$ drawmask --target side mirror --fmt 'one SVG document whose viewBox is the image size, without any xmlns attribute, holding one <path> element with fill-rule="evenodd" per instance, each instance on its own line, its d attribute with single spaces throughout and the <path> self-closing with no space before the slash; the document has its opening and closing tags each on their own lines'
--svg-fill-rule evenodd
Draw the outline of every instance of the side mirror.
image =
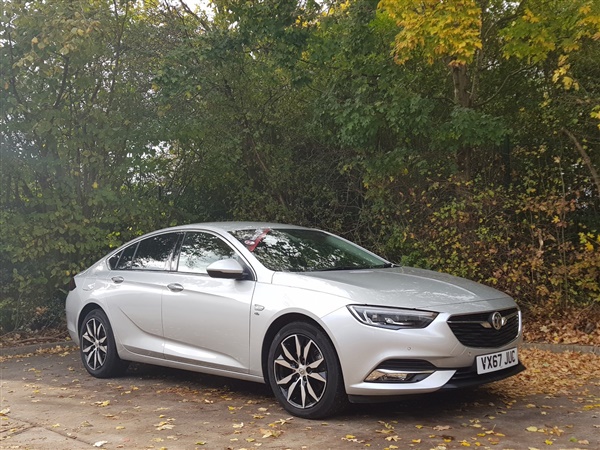
<svg viewBox="0 0 600 450">
<path fill-rule="evenodd" d="M 222 260 L 216 261 L 208 266 L 206 270 L 209 276 L 213 278 L 230 279 L 240 280 L 245 277 L 244 269 L 240 263 L 234 259 L 226 259 Z"/>
</svg>

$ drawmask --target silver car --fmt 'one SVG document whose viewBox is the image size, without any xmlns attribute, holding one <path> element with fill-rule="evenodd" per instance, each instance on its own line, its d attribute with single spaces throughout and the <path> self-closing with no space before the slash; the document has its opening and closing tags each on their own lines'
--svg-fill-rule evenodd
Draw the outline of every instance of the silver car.
<svg viewBox="0 0 600 450">
<path fill-rule="evenodd" d="M 506 378 L 525 369 L 518 359 L 518 346 L 522 338 L 520 311 L 512 298 L 490 287 L 445 274 L 396 265 L 340 237 L 314 229 L 270 223 L 233 222 L 194 224 L 156 231 L 129 242 L 73 278 L 66 302 L 67 327 L 73 340 L 79 344 L 83 365 L 92 376 L 103 378 L 122 374 L 131 360 L 269 384 L 282 406 L 296 416 L 314 419 L 336 414 L 347 402 L 391 401 L 402 395 L 473 386 Z"/>
</svg>

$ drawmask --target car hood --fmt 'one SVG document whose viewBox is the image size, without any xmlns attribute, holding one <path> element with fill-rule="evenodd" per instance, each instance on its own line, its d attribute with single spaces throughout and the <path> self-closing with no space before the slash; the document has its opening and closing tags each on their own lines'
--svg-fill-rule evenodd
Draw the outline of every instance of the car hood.
<svg viewBox="0 0 600 450">
<path fill-rule="evenodd" d="M 404 267 L 387 269 L 352 270 L 336 271 L 294 273 L 276 272 L 271 280 L 274 284 L 321 292 L 347 298 L 352 303 L 434 310 L 440 312 L 461 312 L 461 305 L 469 305 L 468 311 L 481 310 L 514 306 L 514 301 L 507 295 L 495 289 L 466 279 L 428 270 Z"/>
</svg>

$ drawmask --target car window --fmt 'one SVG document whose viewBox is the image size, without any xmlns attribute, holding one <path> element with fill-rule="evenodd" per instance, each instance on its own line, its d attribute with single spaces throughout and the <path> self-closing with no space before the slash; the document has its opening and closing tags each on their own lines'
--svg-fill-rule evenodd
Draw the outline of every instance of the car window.
<svg viewBox="0 0 600 450">
<path fill-rule="evenodd" d="M 166 233 L 142 240 L 139 244 L 136 252 L 131 264 L 131 268 L 137 270 L 168 270 L 171 256 L 178 238 L 178 233 Z M 121 266 L 121 261 L 119 261 L 119 266 Z M 121 260 L 125 257 L 124 253 Z"/>
<path fill-rule="evenodd" d="M 207 274 L 206 267 L 216 261 L 224 259 L 234 258 L 236 255 L 233 249 L 219 237 L 207 233 L 197 232 L 186 233 L 181 246 L 177 271 L 183 272 Z"/>
<path fill-rule="evenodd" d="M 108 265 L 111 270 L 113 270 L 116 268 L 120 258 L 123 253 L 123 250 L 120 250 L 122 251 L 116 253 L 108 259 Z"/>
<path fill-rule="evenodd" d="M 389 263 L 356 245 L 332 235 L 317 230 L 305 229 L 278 229 L 262 228 L 253 230 L 238 230 L 229 232 L 234 236 L 266 267 L 272 270 L 297 272 L 308 271 L 341 270 L 367 268 L 388 267 Z"/>
<path fill-rule="evenodd" d="M 109 259 L 109 268 L 116 270 L 121 270 L 130 269 L 132 260 L 138 245 L 137 241 L 135 244 L 131 245 L 123 250 L 119 252 Z"/>
</svg>

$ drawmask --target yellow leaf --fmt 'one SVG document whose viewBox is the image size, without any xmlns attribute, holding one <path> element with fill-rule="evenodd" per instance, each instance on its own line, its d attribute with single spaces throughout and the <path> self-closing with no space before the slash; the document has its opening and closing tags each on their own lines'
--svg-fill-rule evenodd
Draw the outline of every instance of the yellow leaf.
<svg viewBox="0 0 600 450">
<path fill-rule="evenodd" d="M 537 432 L 538 430 L 538 428 L 534 426 L 529 426 L 531 427 L 527 427 L 526 430 L 530 432 Z"/>
<path fill-rule="evenodd" d="M 281 434 L 281 431 L 277 430 L 272 430 L 260 429 L 260 432 L 263 433 L 263 438 L 274 437 L 276 438 L 277 437 Z"/>
</svg>

